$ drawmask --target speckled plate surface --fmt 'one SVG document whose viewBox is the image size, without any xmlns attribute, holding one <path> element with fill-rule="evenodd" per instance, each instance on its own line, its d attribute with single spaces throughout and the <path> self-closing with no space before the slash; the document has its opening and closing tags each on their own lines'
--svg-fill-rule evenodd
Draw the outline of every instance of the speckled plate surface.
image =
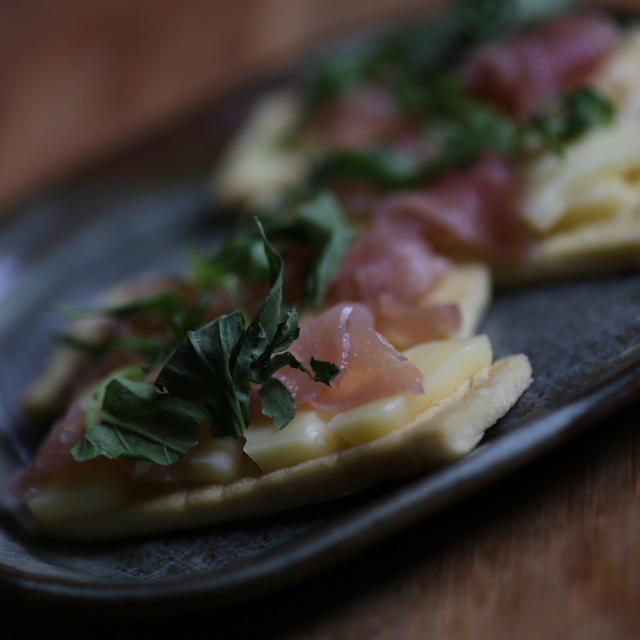
<svg viewBox="0 0 640 640">
<path fill-rule="evenodd" d="M 556 283 L 498 294 L 481 328 L 491 339 L 497 356 L 525 352 L 531 359 L 536 380 L 512 411 L 494 427 L 474 453 L 455 464 L 407 482 L 390 484 L 341 500 L 284 513 L 274 517 L 168 535 L 97 544 L 69 545 L 34 538 L 21 526 L 21 505 L 0 487 L 0 591 L 58 607 L 83 605 L 98 609 L 127 610 L 208 607 L 257 596 L 325 569 L 465 497 L 595 424 L 606 415 L 640 398 L 640 274 L 631 273 L 574 282 Z M 50 311 L 54 302 L 78 303 L 134 272 L 181 268 L 187 247 L 212 245 L 228 229 L 228 223 L 212 214 L 206 189 L 207 170 L 213 160 L 211 150 L 242 113 L 245 98 L 220 105 L 200 120 L 130 156 L 33 200 L 0 225 L 0 476 L 5 477 L 32 457 L 40 433 L 20 412 L 20 396 L 27 383 L 36 376 L 52 347 L 47 335 L 62 322 Z"/>
</svg>

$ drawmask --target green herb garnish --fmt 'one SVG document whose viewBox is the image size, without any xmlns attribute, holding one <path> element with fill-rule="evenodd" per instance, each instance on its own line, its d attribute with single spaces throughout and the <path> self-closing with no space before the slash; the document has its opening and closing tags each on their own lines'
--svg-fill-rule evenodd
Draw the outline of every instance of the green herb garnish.
<svg viewBox="0 0 640 640">
<path fill-rule="evenodd" d="M 100 360 L 117 350 L 123 349 L 134 351 L 152 368 L 164 361 L 188 330 L 201 326 L 204 321 L 209 297 L 205 295 L 195 307 L 189 307 L 183 297 L 173 291 L 165 291 L 122 304 L 81 309 L 62 307 L 60 312 L 70 317 L 100 316 L 137 321 L 143 324 L 150 321 L 155 322 L 160 321 L 166 330 L 164 336 L 111 335 L 99 340 L 85 340 L 72 334 L 58 333 L 53 335 L 54 341 L 88 353 L 95 359 Z"/>
<path fill-rule="evenodd" d="M 483 101 L 471 96 L 453 77 L 441 76 L 424 89 L 420 102 L 421 108 L 430 114 L 423 135 L 424 139 L 436 147 L 437 151 L 432 158 L 422 161 L 413 160 L 408 154 L 389 145 L 378 144 L 364 150 L 344 150 L 328 153 L 317 163 L 312 179 L 319 185 L 325 185 L 337 180 L 350 180 L 366 182 L 385 189 L 409 188 L 427 184 L 449 170 L 467 166 L 489 152 L 508 157 L 526 149 L 529 137 L 533 135 L 546 147 L 558 153 L 562 151 L 563 145 L 593 129 L 611 122 L 614 115 L 614 106 L 608 98 L 593 88 L 587 86 L 563 93 L 553 98 L 526 122 L 520 123 Z"/>
<path fill-rule="evenodd" d="M 453 76 L 442 74 L 420 88 L 420 95 L 414 94 L 414 108 L 428 115 L 422 136 L 424 141 L 435 149 L 425 161 L 414 160 L 405 152 L 388 145 L 380 144 L 364 150 L 343 150 L 329 153 L 317 163 L 313 177 L 317 184 L 330 183 L 335 180 L 352 180 L 369 182 L 382 188 L 393 189 L 422 185 L 436 178 L 449 169 L 467 166 L 483 155 L 491 151 L 507 156 L 514 154 L 520 148 L 522 129 L 514 120 L 483 101 L 476 99 Z"/>
<path fill-rule="evenodd" d="M 359 47 L 356 51 L 342 52 L 322 60 L 312 66 L 305 83 L 306 102 L 310 110 L 329 100 L 353 90 L 359 86 L 372 82 L 385 84 L 391 88 L 402 108 L 410 104 L 404 98 L 417 91 L 435 74 L 457 63 L 474 47 L 488 40 L 505 35 L 525 25 L 546 19 L 567 9 L 573 4 L 572 0 L 462 0 L 412 28 L 380 38 Z"/>
<path fill-rule="evenodd" d="M 614 115 L 614 106 L 609 99 L 591 87 L 585 86 L 572 91 L 564 92 L 555 97 L 532 117 L 530 124 L 531 131 L 539 136 L 546 145 L 557 153 L 561 155 L 565 143 L 582 135 L 589 130 L 612 122 Z"/>
<path fill-rule="evenodd" d="M 123 376 L 112 377 L 94 398 L 95 403 L 103 393 L 100 410 L 93 406 L 85 437 L 71 451 L 77 461 L 89 460 L 100 455 L 111 458 L 140 460 L 163 465 L 171 464 L 196 444 L 197 431 L 203 422 L 210 423 L 213 437 L 241 436 L 250 419 L 251 383 L 262 384 L 259 394 L 264 414 L 273 419 L 276 428 L 283 428 L 294 417 L 295 405 L 291 392 L 272 375 L 283 366 L 291 366 L 302 370 L 313 379 L 328 385 L 341 372 L 335 364 L 312 359 L 310 371 L 286 350 L 299 334 L 297 309 L 282 307 L 283 260 L 269 243 L 261 224 L 256 220 L 271 278 L 271 288 L 259 312 L 248 326 L 241 311 L 221 316 L 196 331 L 190 331 L 166 362 L 154 383 L 142 382 Z M 97 423 L 95 415 L 102 415 Z"/>
<path fill-rule="evenodd" d="M 368 85 L 384 87 L 395 100 L 399 118 L 411 123 L 421 122 L 424 130 L 416 136 L 430 149 L 421 157 L 415 157 L 383 140 L 366 149 L 333 151 L 323 155 L 318 161 L 311 177 L 312 185 L 325 187 L 336 180 L 366 182 L 383 189 L 409 188 L 429 183 L 448 170 L 467 166 L 489 152 L 511 156 L 524 149 L 532 131 L 545 146 L 557 151 L 563 142 L 607 121 L 612 112 L 610 103 L 593 89 L 567 93 L 550 109 L 545 108 L 530 122 L 520 122 L 488 102 L 474 97 L 451 72 L 477 46 L 492 39 L 505 36 L 527 25 L 547 19 L 568 9 L 572 1 L 533 0 L 462 0 L 419 25 L 360 45 L 356 51 L 342 52 L 315 64 L 304 86 L 308 115 L 324 103 Z"/>
<path fill-rule="evenodd" d="M 303 275 L 303 289 L 301 297 L 298 301 L 299 306 L 320 306 L 340 266 L 348 248 L 356 232 L 346 224 L 341 210 L 333 195 L 322 191 L 308 201 L 293 207 L 293 215 L 290 220 L 283 216 L 263 217 L 263 224 L 270 239 L 282 247 L 285 255 L 291 248 L 308 250 L 308 256 Z M 269 267 L 263 248 L 263 240 L 260 234 L 252 228 L 242 230 L 225 242 L 209 260 L 194 254 L 192 258 L 192 272 L 194 281 L 204 290 L 220 287 L 232 297 L 242 283 L 254 283 L 268 279 Z"/>
</svg>

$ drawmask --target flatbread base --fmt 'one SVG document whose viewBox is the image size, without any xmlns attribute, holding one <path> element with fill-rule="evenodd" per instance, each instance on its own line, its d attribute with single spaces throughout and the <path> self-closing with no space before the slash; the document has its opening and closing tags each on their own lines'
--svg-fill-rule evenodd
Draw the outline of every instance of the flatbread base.
<svg viewBox="0 0 640 640">
<path fill-rule="evenodd" d="M 498 268 L 494 270 L 494 278 L 496 286 L 510 286 L 533 282 L 568 279 L 580 276 L 593 276 L 640 268 L 640 211 L 632 212 L 628 211 L 614 217 L 594 221 L 552 233 L 539 241 L 536 256 L 524 263 L 511 265 L 507 268 Z"/>
</svg>

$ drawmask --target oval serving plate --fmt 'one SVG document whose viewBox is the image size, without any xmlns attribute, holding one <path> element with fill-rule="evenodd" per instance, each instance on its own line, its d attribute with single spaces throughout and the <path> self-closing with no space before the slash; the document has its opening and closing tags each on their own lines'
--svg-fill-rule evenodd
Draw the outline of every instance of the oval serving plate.
<svg viewBox="0 0 640 640">
<path fill-rule="evenodd" d="M 87 545 L 56 543 L 31 536 L 22 525 L 22 506 L 0 486 L 0 591 L 59 606 L 85 604 L 101 608 L 135 609 L 141 605 L 158 612 L 170 603 L 173 611 L 206 603 L 210 607 L 270 592 L 334 565 L 497 480 L 640 397 L 640 274 L 631 273 L 574 282 L 564 282 L 499 293 L 479 330 L 489 334 L 497 357 L 522 351 L 531 357 L 535 382 L 506 417 L 500 421 L 470 455 L 456 463 L 409 481 L 389 484 L 334 502 L 290 511 L 276 516 L 174 534 Z M 149 270 L 171 270 L 184 266 L 186 248 L 211 246 L 229 229 L 229 222 L 212 214 L 206 187 L 212 152 L 247 109 L 252 93 L 237 94 L 185 128 L 151 142 L 140 151 L 32 201 L 0 226 L 0 478 L 4 478 L 31 458 L 42 434 L 20 412 L 20 396 L 28 382 L 36 376 L 52 347 L 47 336 L 62 323 L 51 310 L 56 303 L 78 303 L 131 274 Z"/>
</svg>

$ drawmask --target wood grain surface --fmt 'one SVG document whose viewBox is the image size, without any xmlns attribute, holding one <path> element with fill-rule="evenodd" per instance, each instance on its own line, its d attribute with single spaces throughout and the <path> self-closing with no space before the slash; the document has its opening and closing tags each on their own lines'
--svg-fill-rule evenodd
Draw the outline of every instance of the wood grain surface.
<svg viewBox="0 0 640 640">
<path fill-rule="evenodd" d="M 108 155 L 185 114 L 251 75 L 272 69 L 321 40 L 357 25 L 378 24 L 388 19 L 425 11 L 436 0 L 369 0 L 365 2 L 346 2 L 339 0 L 147 0 L 110 0 L 98 3 L 81 0 L 0 0 L 0 208 L 9 206 L 35 190 L 70 173 L 74 168 Z"/>
</svg>

